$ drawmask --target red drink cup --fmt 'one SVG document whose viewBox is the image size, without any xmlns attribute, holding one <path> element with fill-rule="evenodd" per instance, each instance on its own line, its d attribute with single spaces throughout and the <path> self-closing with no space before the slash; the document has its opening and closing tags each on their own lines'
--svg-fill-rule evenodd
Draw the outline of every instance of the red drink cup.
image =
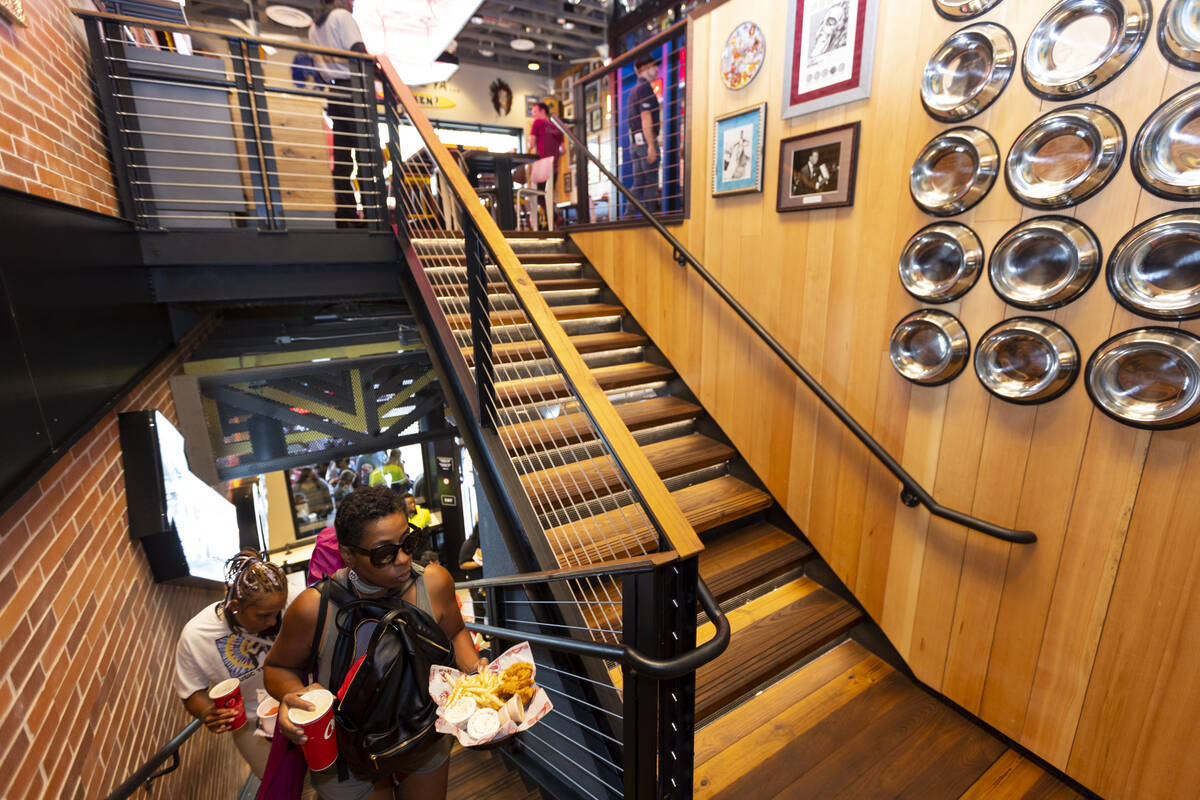
<svg viewBox="0 0 1200 800">
<path fill-rule="evenodd" d="M 240 688 L 240 681 L 236 678 L 229 678 L 213 686 L 209 691 L 209 696 L 218 708 L 236 710 L 236 715 L 230 725 L 230 730 L 239 730 L 247 721 L 243 700 Z"/>
<path fill-rule="evenodd" d="M 333 714 L 334 694 L 321 688 L 305 693 L 302 697 L 316 707 L 311 711 L 295 708 L 289 709 L 289 718 L 292 723 L 301 729 L 306 737 L 306 741 L 302 746 L 303 754 L 311 770 L 316 771 L 324 770 L 333 764 L 337 757 L 337 747 Z"/>
</svg>

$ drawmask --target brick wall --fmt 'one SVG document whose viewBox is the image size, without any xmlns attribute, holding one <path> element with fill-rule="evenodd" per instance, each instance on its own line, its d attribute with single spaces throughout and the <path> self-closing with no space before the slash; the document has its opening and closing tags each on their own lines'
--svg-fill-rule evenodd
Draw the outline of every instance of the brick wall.
<svg viewBox="0 0 1200 800">
<path fill-rule="evenodd" d="M 174 422 L 176 417 L 167 383 L 203 332 L 197 329 L 0 519 L 0 732 L 0 798 L 96 798 L 104 796 L 191 719 L 171 691 L 175 639 L 184 624 L 198 609 L 219 597 L 210 592 L 154 584 L 141 546 L 129 539 L 116 413 L 121 410 L 158 409 Z M 249 771 L 230 741 L 202 729 L 181 748 L 181 769 L 156 783 L 155 797 L 233 798 Z"/>
<path fill-rule="evenodd" d="M 88 76 L 88 54 L 83 25 L 71 12 L 72 5 L 91 8 L 88 0 L 23 0 L 29 27 L 0 23 L 0 185 L 112 215 L 118 212 L 109 163 Z"/>
</svg>

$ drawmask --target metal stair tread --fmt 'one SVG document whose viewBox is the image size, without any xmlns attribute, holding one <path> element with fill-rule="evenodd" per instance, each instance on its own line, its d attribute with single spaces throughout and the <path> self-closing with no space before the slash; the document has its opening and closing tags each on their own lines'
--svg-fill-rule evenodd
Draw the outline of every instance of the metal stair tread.
<svg viewBox="0 0 1200 800">
<path fill-rule="evenodd" d="M 560 278 L 534 279 L 533 283 L 536 289 L 541 292 L 593 290 L 599 290 L 604 288 L 604 282 L 598 279 L 584 278 Z M 469 289 L 469 284 L 456 282 L 455 283 L 433 284 L 434 293 L 438 298 L 455 297 L 465 297 Z M 487 287 L 490 295 L 512 295 L 510 287 L 505 282 L 490 282 Z"/>
<path fill-rule="evenodd" d="M 579 334 L 568 338 L 579 353 L 599 352 L 644 346 L 649 343 L 649 339 L 643 335 L 624 331 L 611 331 L 597 333 Z M 535 360 L 545 357 L 545 347 L 538 338 L 519 341 L 494 344 L 492 350 L 493 364 L 514 363 L 527 360 Z M 462 352 L 469 366 L 473 365 L 473 347 L 462 347 Z"/>
<path fill-rule="evenodd" d="M 806 577 L 800 578 L 727 613 L 734 633 L 729 648 L 720 656 L 697 670 L 695 710 L 696 719 L 701 720 L 845 633 L 862 617 L 861 612 L 848 602 Z M 697 630 L 697 642 L 703 642 L 712 636 L 713 624 L 707 623 Z"/>
<path fill-rule="evenodd" d="M 657 550 L 657 537 L 637 505 L 622 507 L 550 529 L 547 537 L 554 547 L 560 566 L 574 566 L 597 563 Z M 727 475 L 670 492 L 697 534 L 768 508 L 773 502 L 769 493 L 731 476 Z"/>
<path fill-rule="evenodd" d="M 564 505 L 606 497 L 612 489 L 627 488 L 611 456 L 603 455 L 558 466 L 553 466 L 523 475 L 521 481 L 535 508 L 559 508 Z M 694 433 L 644 445 L 641 449 L 656 472 L 664 479 L 707 466 L 726 462 L 737 455 L 732 447 L 702 434 Z"/>
<path fill-rule="evenodd" d="M 550 310 L 558 321 L 602 317 L 625 316 L 624 306 L 601 303 L 571 305 L 551 306 Z M 493 326 L 529 324 L 526 314 L 520 309 L 491 311 L 489 318 Z M 465 313 L 446 314 L 447 325 L 454 330 L 469 330 L 471 326 L 470 314 Z"/>
<path fill-rule="evenodd" d="M 510 407 L 524 403 L 532 404 L 568 395 L 563 375 L 555 374 L 505 381 L 494 383 L 497 400 L 501 405 Z M 590 371 L 597 384 L 606 391 L 656 381 L 666 380 L 675 374 L 670 368 L 647 362 L 632 362 L 595 368 Z"/>
<path fill-rule="evenodd" d="M 767 522 L 757 522 L 708 541 L 699 561 L 699 574 L 718 601 L 737 595 L 796 566 L 813 554 L 813 548 L 805 541 L 794 536 Z"/>
</svg>

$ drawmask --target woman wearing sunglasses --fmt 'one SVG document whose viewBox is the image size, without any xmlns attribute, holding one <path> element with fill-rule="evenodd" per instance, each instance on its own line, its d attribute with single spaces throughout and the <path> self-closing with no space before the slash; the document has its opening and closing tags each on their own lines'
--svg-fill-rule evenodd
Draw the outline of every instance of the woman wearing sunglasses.
<svg viewBox="0 0 1200 800">
<path fill-rule="evenodd" d="M 486 667 L 486 660 L 478 656 L 459 612 L 451 574 L 437 564 L 422 568 L 411 559 L 421 537 L 421 530 L 410 528 L 401 495 L 385 487 L 363 488 L 347 496 L 336 512 L 335 527 L 339 550 L 347 566 L 330 577 L 349 586 L 356 597 L 373 598 L 394 594 L 433 617 L 451 641 L 457 666 L 466 673 Z M 265 665 L 266 689 L 281 701 L 277 725 L 289 739 L 302 744 L 304 734 L 289 721 L 288 708 L 313 708 L 299 696 L 312 688 L 331 688 L 312 684 L 306 686 L 303 678 L 312 659 L 312 649 L 320 602 L 320 592 L 310 587 L 296 599 L 284 617 L 282 628 Z M 376 781 L 350 775 L 349 780 L 339 781 L 336 770 L 313 774 L 313 785 L 323 800 L 372 800 L 446 797 L 451 736 L 431 735 L 428 742 L 411 754 L 402 773 Z M 316 657 L 317 675 L 327 679 L 332 670 L 332 651 L 338 634 L 333 623 L 339 608 L 331 601 Z"/>
</svg>

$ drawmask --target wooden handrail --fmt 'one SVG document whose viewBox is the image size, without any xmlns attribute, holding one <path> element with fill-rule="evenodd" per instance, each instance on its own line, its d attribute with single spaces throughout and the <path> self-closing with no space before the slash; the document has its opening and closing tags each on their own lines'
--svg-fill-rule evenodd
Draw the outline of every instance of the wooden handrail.
<svg viewBox="0 0 1200 800">
<path fill-rule="evenodd" d="M 379 57 L 378 62 L 383 73 L 454 193 L 488 245 L 498 268 L 507 280 L 551 354 L 577 389 L 580 402 L 587 407 L 601 434 L 635 485 L 649 514 L 661 527 L 663 534 L 681 559 L 703 551 L 703 545 L 683 513 L 604 393 L 507 242 L 496 223 L 484 207 L 464 173 L 459 168 L 421 110 L 411 91 L 400 79 L 397 71 L 387 57 Z"/>
</svg>

